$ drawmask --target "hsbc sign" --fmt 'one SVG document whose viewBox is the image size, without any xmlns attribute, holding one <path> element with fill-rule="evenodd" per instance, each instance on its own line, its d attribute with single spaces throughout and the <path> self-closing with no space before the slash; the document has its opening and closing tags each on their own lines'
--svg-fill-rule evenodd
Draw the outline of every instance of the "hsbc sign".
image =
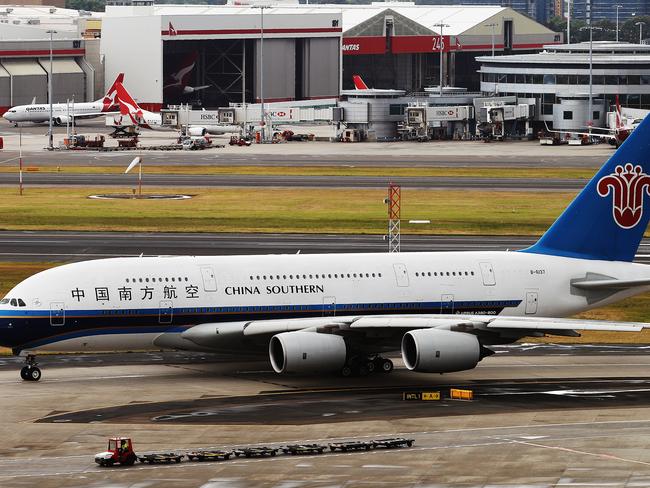
<svg viewBox="0 0 650 488">
<path fill-rule="evenodd" d="M 265 112 L 270 119 L 275 121 L 280 120 L 294 120 L 296 116 L 295 109 L 288 108 L 286 109 L 281 109 L 269 111 Z"/>
</svg>

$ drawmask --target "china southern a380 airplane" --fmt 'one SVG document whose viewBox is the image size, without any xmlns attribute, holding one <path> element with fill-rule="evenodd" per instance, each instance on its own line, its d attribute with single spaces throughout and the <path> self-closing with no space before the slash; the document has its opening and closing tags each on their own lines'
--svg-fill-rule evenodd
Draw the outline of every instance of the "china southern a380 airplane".
<svg viewBox="0 0 650 488">
<path fill-rule="evenodd" d="M 69 264 L 38 273 L 15 286 L 0 303 L 0 344 L 29 355 L 21 377 L 37 381 L 41 374 L 32 357 L 36 351 L 98 351 L 153 348 L 204 351 L 244 355 L 266 353 L 277 373 L 317 373 L 366 374 L 372 370 L 391 372 L 394 363 L 379 354 L 400 349 L 405 366 L 411 371 L 439 373 L 471 369 L 491 352 L 486 346 L 513 342 L 525 336 L 576 335 L 578 330 L 639 331 L 650 324 L 558 319 L 650 290 L 650 267 L 632 262 L 650 217 L 650 209 L 644 209 L 650 193 L 650 119 L 645 119 L 534 246 L 517 252 L 473 252 L 187 257 L 145 257 L 105 259 Z"/>
</svg>

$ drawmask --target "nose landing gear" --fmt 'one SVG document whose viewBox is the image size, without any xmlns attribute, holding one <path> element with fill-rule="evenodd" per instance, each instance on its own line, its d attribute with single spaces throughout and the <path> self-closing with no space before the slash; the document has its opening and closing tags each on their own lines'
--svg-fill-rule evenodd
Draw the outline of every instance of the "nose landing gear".
<svg viewBox="0 0 650 488">
<path fill-rule="evenodd" d="M 25 361 L 26 365 L 22 368 L 20 373 L 23 380 L 28 381 L 39 381 L 41 378 L 41 371 L 38 367 L 35 355 L 27 354 Z"/>
</svg>

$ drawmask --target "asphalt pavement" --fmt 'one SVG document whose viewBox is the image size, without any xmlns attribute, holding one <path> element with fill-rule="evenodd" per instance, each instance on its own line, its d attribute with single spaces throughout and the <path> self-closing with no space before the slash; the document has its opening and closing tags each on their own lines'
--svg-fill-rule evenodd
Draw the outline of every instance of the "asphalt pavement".
<svg viewBox="0 0 650 488">
<path fill-rule="evenodd" d="M 423 176 L 409 177 L 343 176 L 237 175 L 239 174 L 212 175 L 145 174 L 143 180 L 145 185 L 160 187 L 236 187 L 259 188 L 269 187 L 296 188 L 354 188 L 385 189 L 390 181 L 409 189 L 452 189 L 461 190 L 468 189 L 524 191 L 575 191 L 581 189 L 588 181 L 584 179 L 543 178 L 487 178 L 465 177 L 429 177 Z M 135 178 L 131 175 L 117 174 L 94 174 L 27 172 L 24 176 L 24 185 L 29 186 L 82 186 L 86 187 L 105 186 L 132 186 Z M 0 173 L 0 185 L 16 185 L 19 175 L 11 173 Z"/>
<path fill-rule="evenodd" d="M 228 255 L 316 253 L 369 252 L 387 252 L 388 245 L 381 235 L 325 234 L 217 233 L 147 233 L 114 232 L 0 231 L 0 261 L 76 261 L 112 257 L 148 255 Z M 402 252 L 465 251 L 502 251 L 523 249 L 533 244 L 538 238 L 531 236 L 458 236 L 436 235 L 401 235 L 401 248 Z M 637 262 L 650 263 L 650 239 L 643 239 L 636 257 Z"/>
</svg>

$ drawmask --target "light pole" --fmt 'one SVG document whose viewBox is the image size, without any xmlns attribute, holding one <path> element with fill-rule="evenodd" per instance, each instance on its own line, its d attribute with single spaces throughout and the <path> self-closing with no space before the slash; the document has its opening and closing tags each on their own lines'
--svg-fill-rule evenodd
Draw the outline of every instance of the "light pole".
<svg viewBox="0 0 650 488">
<path fill-rule="evenodd" d="M 495 55 L 495 29 L 497 25 L 496 23 L 492 23 L 488 24 L 485 24 L 485 27 L 491 27 L 491 56 L 494 57 Z"/>
<path fill-rule="evenodd" d="M 602 28 L 592 26 L 589 20 L 589 25 L 585 27 L 581 28 L 581 30 L 589 29 L 589 97 L 588 114 L 589 120 L 588 125 L 591 127 L 593 124 L 593 30 L 602 30 Z"/>
<path fill-rule="evenodd" d="M 440 63 L 440 70 L 439 74 L 440 78 L 440 83 L 439 92 L 441 98 L 443 94 L 443 62 L 444 48 L 443 27 L 449 27 L 449 25 L 441 22 L 432 26 L 438 27 L 440 32 L 439 39 Z"/>
<path fill-rule="evenodd" d="M 623 8 L 623 6 L 619 4 L 613 6 L 616 8 L 616 41 L 618 44 L 619 40 L 619 9 L 622 8 Z"/>
<path fill-rule="evenodd" d="M 264 61 L 263 57 L 264 53 L 264 9 L 269 8 L 269 5 L 259 5 L 252 8 L 259 8 L 261 13 L 260 43 L 260 102 L 261 134 L 261 141 L 265 142 L 265 121 L 264 98 Z"/>
<path fill-rule="evenodd" d="M 53 151 L 53 137 L 52 120 L 53 116 L 52 97 L 52 89 L 53 67 L 53 34 L 58 32 L 54 30 L 49 30 L 45 32 L 48 33 L 50 37 L 49 42 L 49 63 L 50 67 L 48 75 L 48 90 L 49 112 L 49 119 L 48 142 L 48 149 Z"/>
<path fill-rule="evenodd" d="M 567 13 L 566 11 L 567 19 L 567 44 L 570 44 L 571 42 L 571 0 L 567 0 Z"/>
<path fill-rule="evenodd" d="M 645 22 L 641 21 L 634 23 L 635 26 L 639 26 L 639 44 L 642 44 L 643 36 L 643 27 L 645 24 Z"/>
</svg>

